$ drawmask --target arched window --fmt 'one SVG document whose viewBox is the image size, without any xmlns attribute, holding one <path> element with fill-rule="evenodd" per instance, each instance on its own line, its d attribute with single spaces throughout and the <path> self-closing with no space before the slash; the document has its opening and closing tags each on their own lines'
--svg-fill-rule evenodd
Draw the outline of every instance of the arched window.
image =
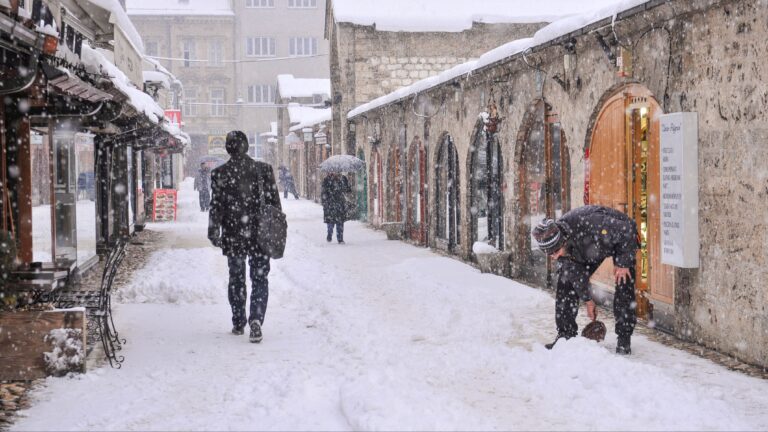
<svg viewBox="0 0 768 432">
<path fill-rule="evenodd" d="M 470 198 L 471 234 L 473 242 L 480 241 L 491 245 L 500 250 L 504 250 L 503 225 L 503 197 L 502 193 L 503 167 L 501 150 L 496 133 L 487 133 L 481 124 L 477 129 L 473 142 L 470 148 Z"/>
<path fill-rule="evenodd" d="M 437 238 L 442 240 L 444 245 L 449 251 L 453 251 L 460 242 L 459 170 L 458 154 L 451 136 L 446 134 L 442 140 L 439 149 L 435 168 L 436 190 L 436 200 L 437 229 L 436 234 Z"/>
</svg>

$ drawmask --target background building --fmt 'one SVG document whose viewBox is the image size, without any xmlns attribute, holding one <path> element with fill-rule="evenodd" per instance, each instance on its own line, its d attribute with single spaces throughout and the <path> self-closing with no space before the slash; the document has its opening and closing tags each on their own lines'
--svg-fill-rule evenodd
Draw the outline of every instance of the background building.
<svg viewBox="0 0 768 432">
<path fill-rule="evenodd" d="M 127 5 L 130 16 L 142 36 L 147 56 L 155 58 L 184 83 L 182 102 L 182 122 L 192 141 L 187 160 L 186 175 L 195 173 L 200 158 L 206 155 L 225 155 L 223 138 L 228 131 L 237 127 L 235 63 L 231 61 L 234 57 L 235 17 L 230 0 L 128 0 Z"/>
</svg>

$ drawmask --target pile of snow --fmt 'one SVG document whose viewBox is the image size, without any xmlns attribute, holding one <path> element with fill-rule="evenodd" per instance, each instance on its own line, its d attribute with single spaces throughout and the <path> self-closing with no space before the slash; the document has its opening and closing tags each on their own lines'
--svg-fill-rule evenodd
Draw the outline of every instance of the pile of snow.
<svg viewBox="0 0 768 432">
<path fill-rule="evenodd" d="M 604 6 L 587 12 L 560 19 L 544 27 L 535 33 L 533 37 L 515 40 L 482 54 L 478 60 L 472 60 L 449 69 L 438 75 L 421 80 L 383 96 L 361 105 L 350 111 L 346 117 L 350 119 L 356 116 L 432 88 L 463 75 L 469 76 L 473 72 L 482 68 L 523 52 L 577 30 L 590 24 L 612 16 L 614 17 L 619 13 L 647 2 L 649 0 L 612 0 L 607 2 Z M 569 2 L 579 8 L 583 10 L 583 3 Z"/>
<path fill-rule="evenodd" d="M 552 22 L 563 17 L 583 12 L 586 3 L 572 0 L 550 0 L 534 2 L 526 0 L 483 0 L 474 2 L 463 0 L 392 0 L 384 2 L 373 0 L 333 0 L 333 10 L 335 21 L 363 25 L 375 25 L 377 30 L 388 31 L 426 32 L 430 31 L 451 32 L 459 32 L 471 28 L 473 22 L 492 23 L 529 23 Z M 594 8 L 610 7 L 618 0 L 590 0 L 589 7 Z"/>
<path fill-rule="evenodd" d="M 128 102 L 140 113 L 144 113 L 154 124 L 159 124 L 164 117 L 164 111 L 151 96 L 136 88 L 126 75 L 106 57 L 105 52 L 100 49 L 95 49 L 83 42 L 81 58 L 88 72 L 107 75 L 115 86 L 128 97 Z"/>
<path fill-rule="evenodd" d="M 226 260 L 223 259 L 219 250 L 211 248 L 197 248 L 193 249 L 174 249 L 157 251 L 147 260 L 153 265 L 136 271 L 129 284 L 121 288 L 114 294 L 118 302 L 125 303 L 144 303 L 203 304 L 217 303 L 226 298 L 227 282 Z"/>
<path fill-rule="evenodd" d="M 487 243 L 478 241 L 474 243 L 472 249 L 474 253 L 478 255 L 483 254 L 490 254 L 495 253 L 500 251 L 493 246 Z"/>
<path fill-rule="evenodd" d="M 188 0 L 184 1 L 174 0 L 126 0 L 129 15 L 199 15 L 230 16 L 235 15 L 230 0 Z"/>
<path fill-rule="evenodd" d="M 70 372 L 82 372 L 84 367 L 85 358 L 82 329 L 67 328 L 51 329 L 48 334 L 44 337 L 44 341 L 52 346 L 52 351 L 43 353 L 46 370 L 50 375 L 57 376 L 61 376 Z M 84 308 L 80 308 L 80 312 L 85 312 Z"/>
<path fill-rule="evenodd" d="M 331 86 L 330 79 L 308 78 L 296 78 L 291 74 L 281 74 L 277 76 L 278 84 L 278 89 L 281 97 L 286 98 L 293 98 L 312 97 L 316 95 L 322 95 L 330 98 L 331 90 Z"/>
</svg>

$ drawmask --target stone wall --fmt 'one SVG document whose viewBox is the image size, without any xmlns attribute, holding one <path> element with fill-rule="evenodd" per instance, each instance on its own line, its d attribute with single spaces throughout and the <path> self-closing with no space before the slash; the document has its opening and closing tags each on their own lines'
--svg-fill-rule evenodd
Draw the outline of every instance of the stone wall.
<svg viewBox="0 0 768 432">
<path fill-rule="evenodd" d="M 564 69 L 565 38 L 535 49 L 524 58 L 519 55 L 423 93 L 415 106 L 411 97 L 353 118 L 356 125 L 356 145 L 365 149 L 366 159 L 371 160 L 371 138 L 380 130 L 377 148 L 383 159 L 386 185 L 386 156 L 397 143 L 404 128 L 408 144 L 417 135 L 427 147 L 430 210 L 435 196 L 434 169 L 439 138 L 450 133 L 459 152 L 462 237 L 456 256 L 470 259 L 468 194 L 470 141 L 478 126 L 478 114 L 487 110 L 490 99 L 496 102 L 503 120 L 497 135 L 501 143 L 504 163 L 504 196 L 506 245 L 518 267 L 522 253 L 514 239 L 520 228 L 519 212 L 520 166 L 525 155 L 520 141 L 525 138 L 526 113 L 543 95 L 561 124 L 570 156 L 570 206 L 582 206 L 585 181 L 585 149 L 589 146 L 592 128 L 603 102 L 629 84 L 640 84 L 654 96 L 664 112 L 693 111 L 699 114 L 699 188 L 700 268 L 675 270 L 674 305 L 667 312 L 677 336 L 712 347 L 756 365 L 768 366 L 768 290 L 763 283 L 768 280 L 768 145 L 768 91 L 765 41 L 768 37 L 768 11 L 765 0 L 675 0 L 667 2 L 649 2 L 649 9 L 620 14 L 614 28 L 608 19 L 575 36 L 576 68 L 569 76 Z M 615 53 L 619 45 L 611 39 L 614 32 L 620 44 L 633 48 L 634 76 L 621 78 L 594 36 L 594 31 L 603 34 Z M 435 211 L 430 212 L 430 245 L 435 246 Z M 401 69 L 380 68 L 385 63 L 378 57 L 375 70 L 383 74 Z M 570 86 L 560 86 L 554 77 L 569 81 Z M 537 75 L 545 78 L 539 87 Z M 367 95 L 368 89 L 355 90 Z"/>
<path fill-rule="evenodd" d="M 337 144 L 346 142 L 341 113 L 421 79 L 431 76 L 462 63 L 506 42 L 531 35 L 544 24 L 489 24 L 475 23 L 472 28 L 462 32 L 399 32 L 379 31 L 373 26 L 362 26 L 339 22 L 334 29 L 331 42 L 331 70 L 332 92 L 337 98 L 338 110 L 334 109 L 334 117 L 332 127 L 335 152 L 348 151 Z"/>
</svg>

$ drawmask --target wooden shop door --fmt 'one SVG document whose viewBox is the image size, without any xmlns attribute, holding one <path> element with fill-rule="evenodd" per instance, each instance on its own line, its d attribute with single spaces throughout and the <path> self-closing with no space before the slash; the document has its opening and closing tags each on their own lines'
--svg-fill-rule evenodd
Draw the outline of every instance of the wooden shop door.
<svg viewBox="0 0 768 432">
<path fill-rule="evenodd" d="M 630 215 L 637 223 L 641 246 L 637 253 L 636 280 L 638 299 L 638 316 L 645 316 L 648 308 L 647 297 L 669 304 L 673 304 L 673 269 L 661 263 L 660 243 L 659 176 L 659 143 L 658 116 L 663 112 L 648 90 L 641 86 L 632 85 L 619 92 L 605 103 L 598 116 L 587 155 L 588 159 L 587 180 L 585 191 L 585 203 L 611 207 Z M 614 285 L 612 260 L 606 260 L 591 279 L 612 290 Z"/>
</svg>

